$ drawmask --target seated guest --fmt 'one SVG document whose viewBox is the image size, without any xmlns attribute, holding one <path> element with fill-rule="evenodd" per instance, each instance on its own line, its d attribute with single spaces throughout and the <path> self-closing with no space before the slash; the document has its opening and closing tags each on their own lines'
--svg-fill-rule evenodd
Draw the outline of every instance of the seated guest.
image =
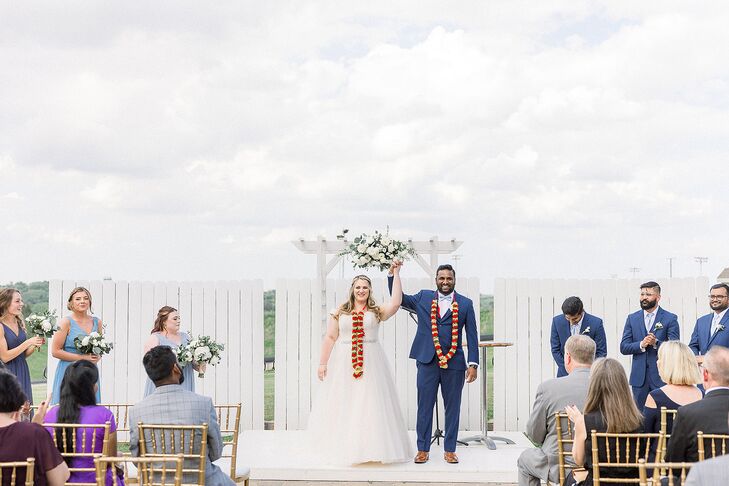
<svg viewBox="0 0 729 486">
<path fill-rule="evenodd" d="M 691 468 L 683 485 L 686 486 L 713 486 L 722 484 L 726 484 L 727 478 L 729 478 L 729 455 L 723 455 L 695 463 Z"/>
<path fill-rule="evenodd" d="M 617 360 L 610 358 L 603 358 L 595 361 L 592 367 L 588 392 L 583 415 L 576 406 L 568 406 L 566 410 L 570 418 L 575 424 L 572 454 L 577 465 L 585 467 L 587 475 L 582 485 L 592 486 L 592 448 L 591 431 L 614 433 L 633 433 L 642 431 L 642 417 L 636 406 L 624 369 Z M 636 468 L 608 468 L 600 470 L 600 476 L 606 478 L 636 478 L 638 473 Z M 605 441 L 600 441 L 598 445 L 600 462 L 607 462 L 608 451 L 604 449 Z M 613 448 L 609 455 L 615 459 L 617 447 L 624 453 L 626 444 L 615 441 L 610 443 Z M 574 484 L 573 473 L 571 473 L 565 484 Z"/>
<path fill-rule="evenodd" d="M 702 367 L 702 377 L 705 390 L 704 398 L 696 402 L 685 405 L 679 408 L 673 426 L 673 431 L 668 443 L 666 462 L 696 462 L 698 458 L 697 432 L 701 431 L 709 434 L 729 434 L 729 424 L 727 420 L 729 413 L 729 349 L 722 346 L 715 345 L 705 355 Z"/>
<path fill-rule="evenodd" d="M 596 345 L 596 357 L 607 357 L 607 348 L 605 332 L 602 319 L 585 312 L 583 304 L 579 297 L 574 296 L 566 298 L 561 307 L 562 314 L 555 316 L 552 321 L 551 332 L 551 351 L 558 368 L 557 377 L 567 376 L 565 365 L 564 348 L 568 337 L 576 335 L 585 335 L 594 340 Z"/>
<path fill-rule="evenodd" d="M 567 338 L 564 349 L 564 363 L 568 376 L 551 379 L 540 384 L 537 390 L 534 405 L 526 427 L 526 433 L 531 441 L 542 446 L 535 448 L 527 449 L 521 453 L 517 463 L 519 474 L 519 486 L 531 485 L 539 486 L 542 480 L 559 483 L 557 435 L 555 413 L 563 411 L 566 406 L 575 405 L 579 408 L 583 407 L 587 394 L 591 366 L 595 356 L 595 342 L 587 336 L 578 334 Z"/>
<path fill-rule="evenodd" d="M 64 375 L 61 383 L 59 405 L 49 409 L 44 423 L 91 424 L 105 424 L 108 420 L 111 424 L 109 438 L 109 455 L 117 456 L 116 422 L 113 413 L 105 407 L 96 404 L 96 397 L 99 376 L 98 369 L 94 363 L 84 360 L 71 362 Z M 56 436 L 56 442 L 61 452 L 88 452 L 101 453 L 104 439 L 104 429 L 77 429 L 74 442 L 73 429 L 67 429 L 66 438 L 64 443 L 63 428 L 47 428 L 48 431 Z M 73 471 L 69 483 L 96 483 L 95 471 Z M 94 468 L 93 457 L 66 457 L 66 462 L 70 468 Z M 106 485 L 112 485 L 112 471 L 110 468 L 107 472 Z M 119 486 L 123 486 L 123 481 L 120 477 L 118 481 Z M 94 434 L 95 436 L 94 449 L 91 450 Z"/>
<path fill-rule="evenodd" d="M 42 402 L 34 418 L 34 423 L 24 422 L 19 421 L 20 411 L 27 399 L 16 377 L 9 372 L 0 370 L 0 462 L 26 461 L 29 457 L 35 458 L 34 477 L 34 485 L 39 486 L 63 486 L 70 476 L 68 467 L 48 434 L 39 423 L 43 421 L 47 408 L 47 401 Z M 25 484 L 25 469 L 19 469 L 17 473 L 16 484 Z M 10 474 L 3 476 L 2 486 L 10 486 Z"/>
<path fill-rule="evenodd" d="M 667 384 L 649 393 L 643 410 L 644 420 L 644 432 L 660 433 L 660 408 L 665 407 L 671 410 L 675 410 L 684 405 L 695 402 L 701 399 L 703 395 L 696 385 L 701 382 L 701 376 L 694 356 L 690 348 L 685 344 L 679 341 L 666 341 L 659 346 L 657 365 L 659 376 Z M 674 417 L 670 414 L 667 418 L 667 433 L 671 434 Z"/>
<path fill-rule="evenodd" d="M 211 399 L 183 389 L 181 384 L 184 379 L 183 371 L 177 361 L 174 351 L 168 346 L 155 346 L 144 355 L 143 364 L 147 374 L 156 387 L 153 393 L 129 409 L 130 435 L 130 450 L 133 456 L 140 455 L 138 422 L 160 425 L 170 424 L 177 425 L 195 425 L 208 424 L 208 432 L 207 439 L 208 455 L 205 472 L 207 486 L 231 486 L 235 484 L 219 467 L 212 463 L 221 456 L 223 445 L 215 410 Z M 186 472 L 183 483 L 197 482 L 197 477 L 190 477 Z M 152 450 L 151 440 L 147 444 L 147 450 Z M 185 467 L 197 467 L 188 463 Z"/>
</svg>

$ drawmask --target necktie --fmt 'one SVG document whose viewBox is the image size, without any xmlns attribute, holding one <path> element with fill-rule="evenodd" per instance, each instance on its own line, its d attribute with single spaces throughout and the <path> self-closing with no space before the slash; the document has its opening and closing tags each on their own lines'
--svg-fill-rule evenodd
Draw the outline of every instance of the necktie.
<svg viewBox="0 0 729 486">
<path fill-rule="evenodd" d="M 579 327 L 578 324 L 571 324 L 570 326 L 571 330 L 571 334 L 572 336 L 577 335 L 579 331 Z"/>
<path fill-rule="evenodd" d="M 646 331 L 646 332 L 650 332 L 652 326 L 652 322 L 654 314 L 655 313 L 650 313 L 646 315 L 645 323 Z"/>
</svg>

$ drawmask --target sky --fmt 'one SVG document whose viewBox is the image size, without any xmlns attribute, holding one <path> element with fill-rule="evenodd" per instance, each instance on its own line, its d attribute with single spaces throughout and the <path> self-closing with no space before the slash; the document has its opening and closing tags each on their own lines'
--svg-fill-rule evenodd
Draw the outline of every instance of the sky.
<svg viewBox="0 0 729 486">
<path fill-rule="evenodd" d="M 562 278 L 626 278 L 634 275 L 645 280 L 667 278 L 672 257 L 674 277 L 698 276 L 697 255 L 708 258 L 701 271 L 712 278 L 728 265 L 729 53 L 729 6 L 726 2 L 542 1 L 222 1 L 213 3 L 179 0 L 152 2 L 0 2 L 0 174 L 0 281 L 62 279 L 169 280 L 219 280 L 301 278 L 316 276 L 315 257 L 298 252 L 293 239 L 334 238 L 345 227 L 353 234 L 389 229 L 392 238 L 426 240 L 433 236 L 463 241 L 456 258 L 459 276 L 479 277 L 486 292 L 497 277 Z M 406 264 L 404 275 L 424 276 L 415 264 Z"/>
</svg>

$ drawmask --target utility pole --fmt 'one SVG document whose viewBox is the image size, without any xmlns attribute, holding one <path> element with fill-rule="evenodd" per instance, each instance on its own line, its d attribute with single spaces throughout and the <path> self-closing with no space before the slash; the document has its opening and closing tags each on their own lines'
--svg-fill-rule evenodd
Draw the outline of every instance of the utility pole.
<svg viewBox="0 0 729 486">
<path fill-rule="evenodd" d="M 632 277 L 635 278 L 637 274 L 638 273 L 639 273 L 641 269 L 638 267 L 630 267 L 629 270 L 632 274 Z"/>
<path fill-rule="evenodd" d="M 699 256 L 695 256 L 694 259 L 699 265 L 699 276 L 703 276 L 703 264 L 707 262 L 708 262 L 708 257 Z"/>
<path fill-rule="evenodd" d="M 667 259 L 669 262 L 669 277 L 672 278 L 673 278 L 673 260 L 676 258 L 674 257 L 668 257 Z"/>
</svg>

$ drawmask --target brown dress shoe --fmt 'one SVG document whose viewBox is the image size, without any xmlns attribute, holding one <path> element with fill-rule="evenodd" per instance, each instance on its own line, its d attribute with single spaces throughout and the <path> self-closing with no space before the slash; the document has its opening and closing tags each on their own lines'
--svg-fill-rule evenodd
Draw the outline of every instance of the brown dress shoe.
<svg viewBox="0 0 729 486">
<path fill-rule="evenodd" d="M 444 454 L 444 458 L 447 463 L 453 464 L 457 464 L 459 461 L 457 455 L 453 452 L 445 452 Z"/>
<path fill-rule="evenodd" d="M 419 464 L 421 464 L 426 463 L 429 459 L 429 452 L 425 451 L 418 451 L 414 459 L 414 463 Z"/>
</svg>

